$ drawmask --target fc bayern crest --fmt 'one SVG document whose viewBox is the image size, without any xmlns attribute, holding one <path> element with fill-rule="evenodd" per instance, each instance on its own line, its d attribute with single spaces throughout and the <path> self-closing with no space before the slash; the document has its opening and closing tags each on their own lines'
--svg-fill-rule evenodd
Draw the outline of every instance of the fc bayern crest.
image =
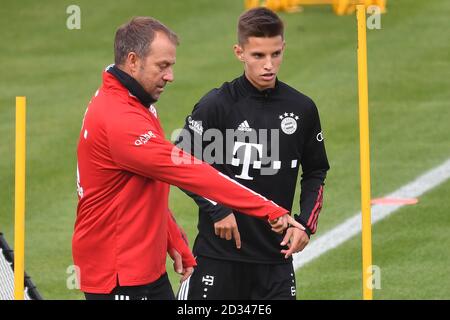
<svg viewBox="0 0 450 320">
<path fill-rule="evenodd" d="M 297 121 L 299 117 L 293 113 L 285 113 L 281 115 L 280 114 L 279 118 L 281 121 L 281 128 L 284 133 L 290 135 L 294 133 L 297 129 L 298 126 Z"/>
</svg>

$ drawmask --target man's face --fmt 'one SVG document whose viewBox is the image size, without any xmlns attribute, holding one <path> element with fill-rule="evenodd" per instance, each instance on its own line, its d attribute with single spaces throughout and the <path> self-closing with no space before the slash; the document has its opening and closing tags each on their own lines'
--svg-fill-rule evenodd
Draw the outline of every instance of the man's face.
<svg viewBox="0 0 450 320">
<path fill-rule="evenodd" d="M 273 88 L 275 86 L 276 76 L 279 70 L 282 61 L 285 44 L 281 36 L 277 36 L 275 37 L 249 37 L 247 43 L 234 46 L 234 52 L 238 59 L 244 63 L 244 70 L 248 79 L 257 89 L 262 90 L 269 88 Z"/>
<path fill-rule="evenodd" d="M 167 82 L 172 82 L 174 79 L 173 69 L 176 59 L 176 45 L 170 41 L 168 37 L 163 33 L 157 32 L 151 45 L 149 54 L 143 58 L 136 57 L 135 63 L 131 69 L 131 76 L 137 80 L 147 93 L 151 95 L 154 100 L 158 100 Z"/>
</svg>

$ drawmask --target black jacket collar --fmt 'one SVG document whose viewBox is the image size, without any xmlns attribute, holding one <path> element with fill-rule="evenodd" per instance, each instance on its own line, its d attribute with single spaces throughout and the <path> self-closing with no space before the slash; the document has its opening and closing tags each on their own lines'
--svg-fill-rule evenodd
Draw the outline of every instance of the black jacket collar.
<svg viewBox="0 0 450 320">
<path fill-rule="evenodd" d="M 136 80 L 127 73 L 121 70 L 113 64 L 106 71 L 111 74 L 133 95 L 147 108 L 152 104 L 157 101 L 149 94 L 145 90 Z"/>
<path fill-rule="evenodd" d="M 261 91 L 254 86 L 248 79 L 244 73 L 241 77 L 237 78 L 240 85 L 246 92 L 256 96 L 263 97 L 267 98 L 277 92 L 279 87 L 279 82 L 277 77 L 275 83 L 275 88 L 271 88 L 265 89 Z"/>
</svg>

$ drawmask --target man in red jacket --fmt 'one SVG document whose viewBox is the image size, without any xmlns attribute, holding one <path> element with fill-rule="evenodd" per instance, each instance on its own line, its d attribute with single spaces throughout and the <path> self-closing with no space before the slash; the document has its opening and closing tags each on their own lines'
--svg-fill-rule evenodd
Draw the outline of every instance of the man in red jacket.
<svg viewBox="0 0 450 320">
<path fill-rule="evenodd" d="M 185 279 L 191 274 L 196 263 L 187 243 L 185 235 L 177 225 L 168 207 L 169 184 L 172 184 L 200 195 L 214 203 L 220 203 L 250 215 L 269 220 L 274 231 L 279 233 L 290 225 L 305 229 L 292 218 L 287 210 L 225 176 L 206 164 L 185 153 L 166 140 L 154 105 L 163 91 L 166 84 L 174 80 L 172 68 L 176 57 L 177 36 L 157 20 L 147 17 L 137 17 L 118 29 L 115 38 L 115 65 L 109 66 L 103 74 L 103 83 L 89 104 L 84 118 L 78 144 L 77 183 L 79 200 L 72 244 L 74 263 L 78 266 L 81 288 L 87 299 L 175 299 L 165 268 L 167 252 L 175 261 L 175 269 Z"/>
</svg>

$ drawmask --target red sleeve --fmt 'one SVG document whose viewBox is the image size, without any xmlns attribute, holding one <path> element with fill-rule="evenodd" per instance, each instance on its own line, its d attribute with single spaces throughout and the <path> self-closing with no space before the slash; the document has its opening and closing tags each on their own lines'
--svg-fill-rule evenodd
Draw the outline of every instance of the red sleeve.
<svg viewBox="0 0 450 320">
<path fill-rule="evenodd" d="M 289 212 L 271 201 L 222 174 L 210 166 L 178 148 L 161 136 L 155 124 L 148 118 L 137 110 L 128 106 L 123 106 L 128 110 L 118 119 L 113 119 L 109 122 L 107 134 L 112 158 L 118 166 L 128 171 L 168 183 L 187 190 L 246 214 L 261 218 L 273 220 Z"/>
<path fill-rule="evenodd" d="M 188 245 L 188 240 L 186 235 L 182 229 L 177 224 L 171 212 L 169 210 L 168 215 L 168 250 L 172 249 L 172 248 L 176 250 L 182 257 L 183 267 L 192 267 L 197 265 L 194 257 Z"/>
</svg>

